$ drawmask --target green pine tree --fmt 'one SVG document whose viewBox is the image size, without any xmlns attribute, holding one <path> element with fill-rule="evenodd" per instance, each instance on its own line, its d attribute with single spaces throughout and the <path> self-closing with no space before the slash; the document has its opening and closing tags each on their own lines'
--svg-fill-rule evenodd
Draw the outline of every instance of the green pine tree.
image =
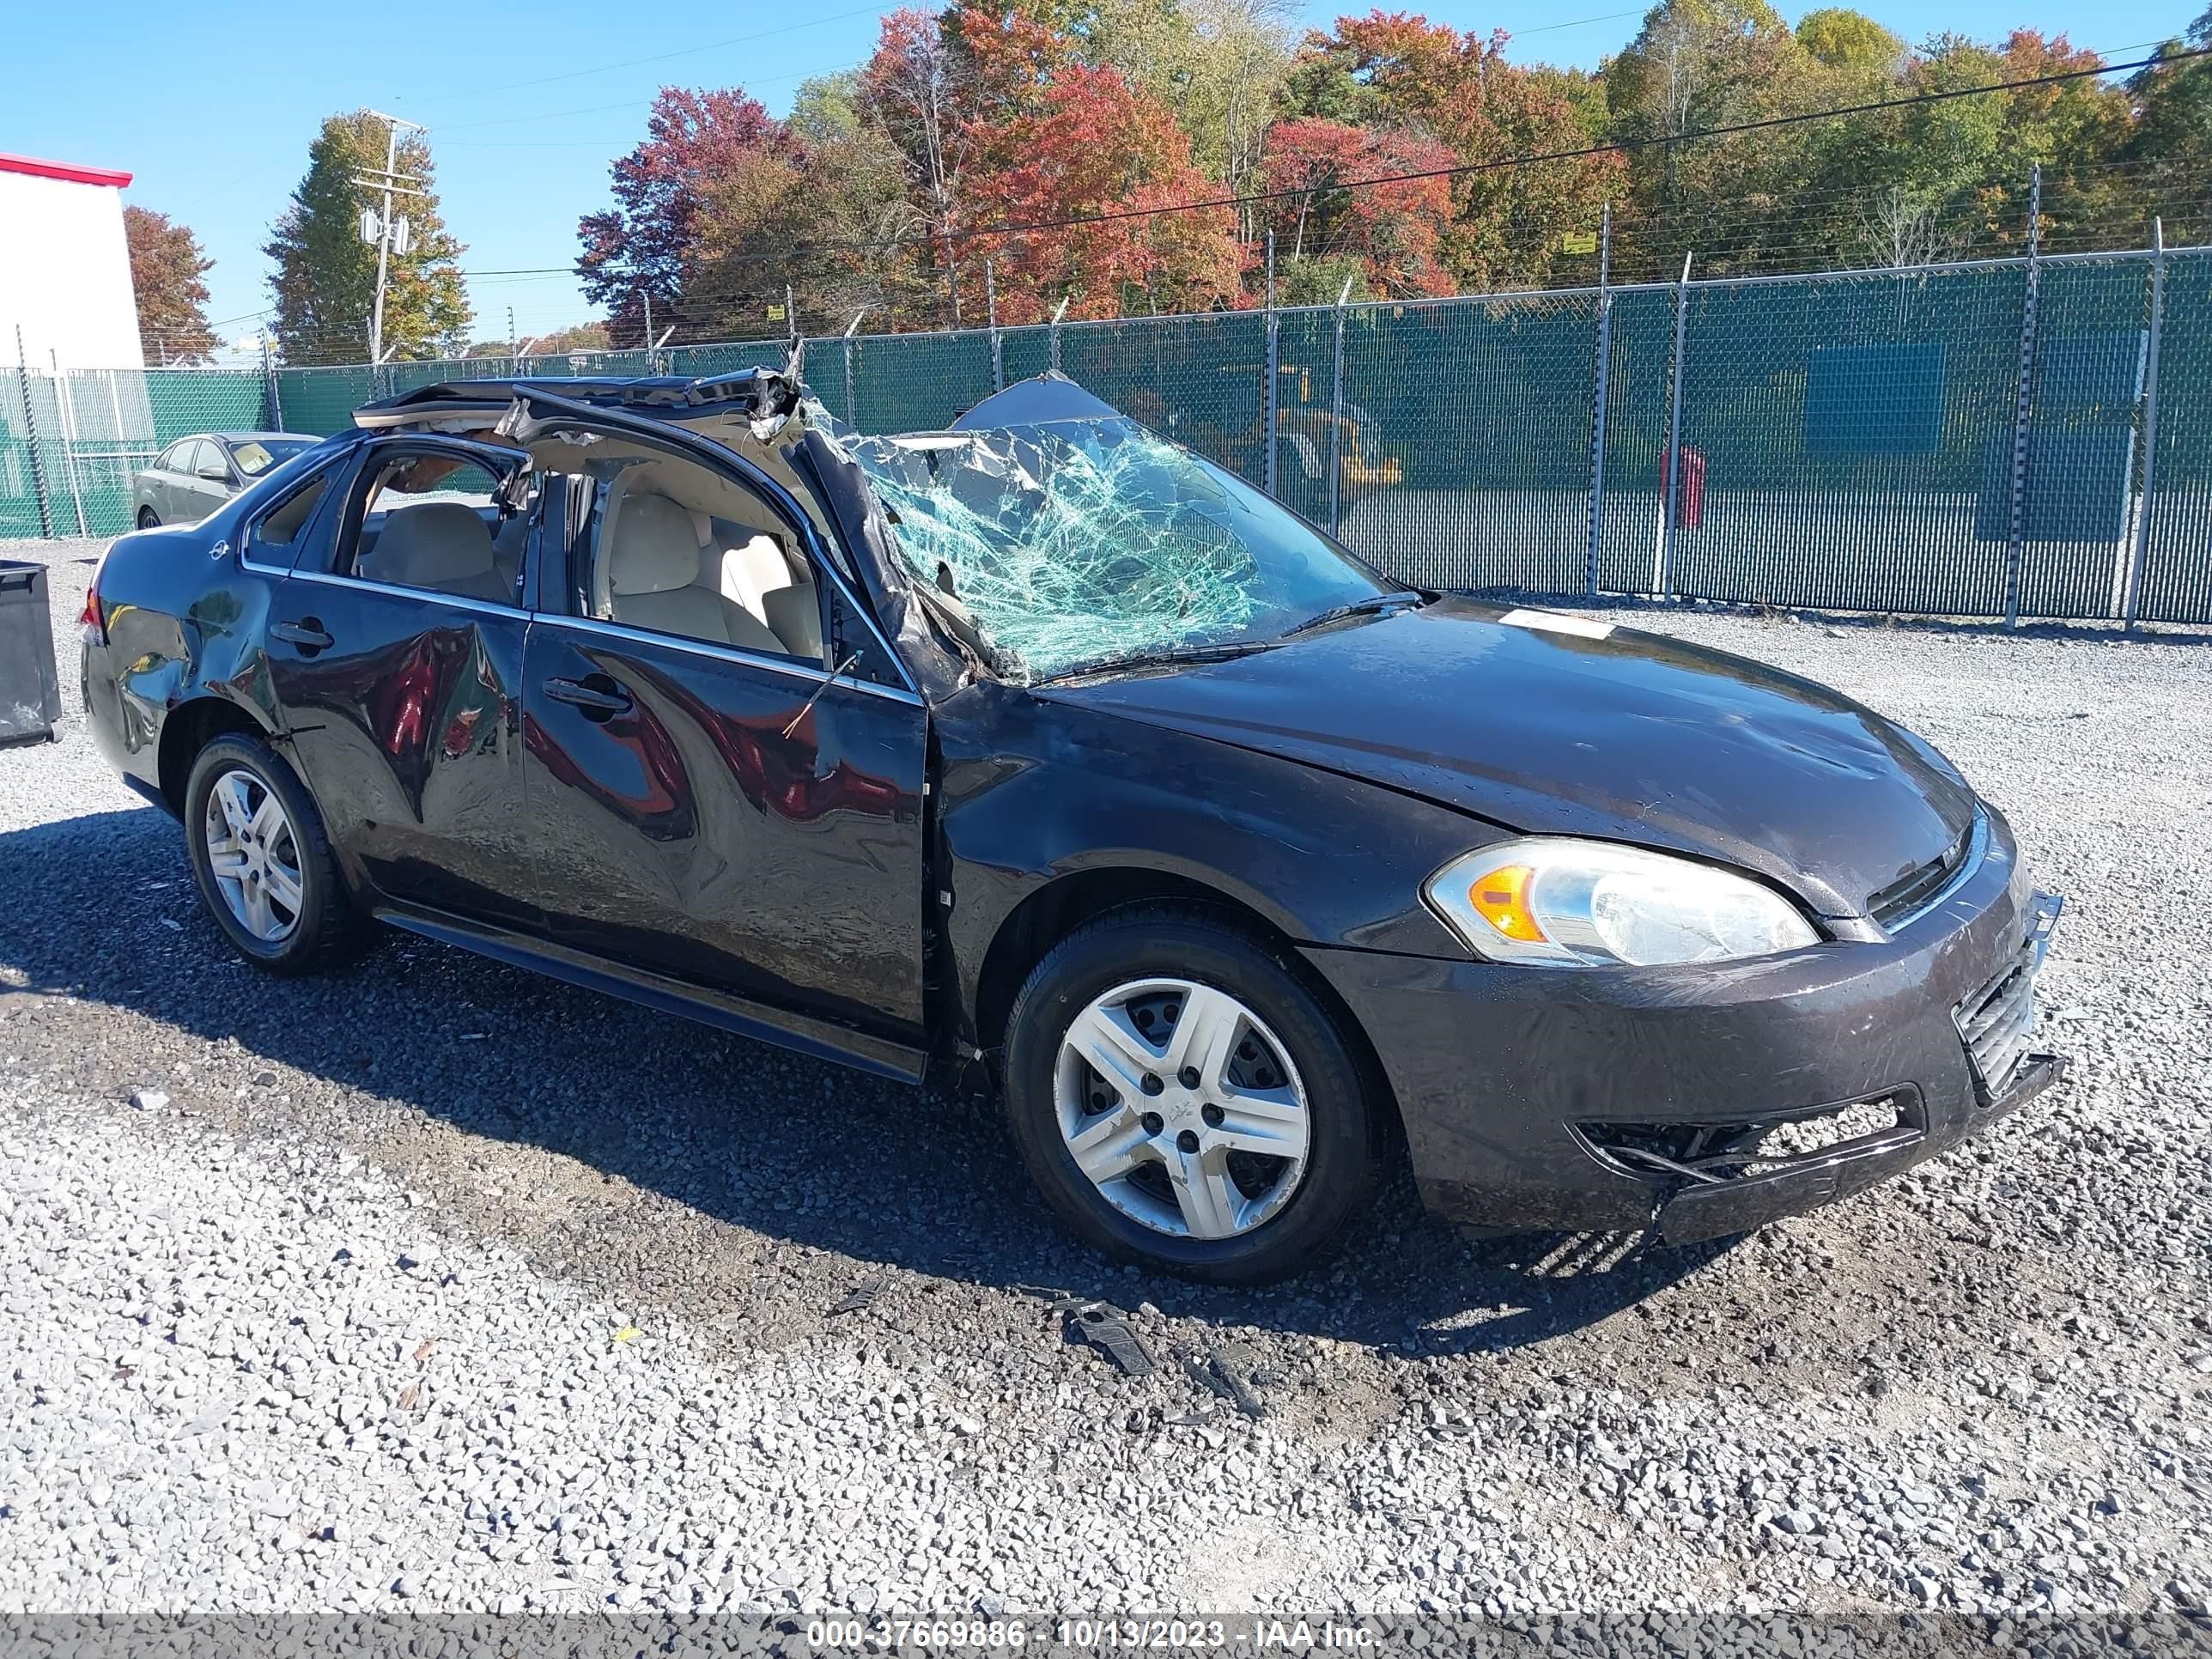
<svg viewBox="0 0 2212 1659">
<path fill-rule="evenodd" d="M 308 168 L 263 250 L 276 264 L 270 282 L 276 301 L 275 332 L 288 365 L 348 363 L 367 362 L 377 268 L 377 248 L 360 237 L 362 209 L 381 206 L 381 195 L 357 179 L 386 164 L 387 133 L 384 120 L 363 110 L 328 117 L 310 148 Z M 465 344 L 471 315 L 456 261 L 465 249 L 448 234 L 439 214 L 429 146 L 420 133 L 403 133 L 396 167 L 422 195 L 394 198 L 394 212 L 411 223 L 412 247 L 390 259 L 384 313 L 384 344 L 388 359 L 427 359 Z"/>
</svg>

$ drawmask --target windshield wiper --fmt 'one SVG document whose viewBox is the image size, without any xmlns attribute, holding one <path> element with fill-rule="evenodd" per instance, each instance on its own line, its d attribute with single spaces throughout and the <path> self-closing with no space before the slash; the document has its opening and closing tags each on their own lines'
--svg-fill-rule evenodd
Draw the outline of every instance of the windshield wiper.
<svg viewBox="0 0 2212 1659">
<path fill-rule="evenodd" d="M 1308 632 L 1335 622 L 1358 615 L 1376 614 L 1400 605 L 1419 606 L 1426 603 L 1425 596 L 1416 591 L 1401 590 L 1335 606 L 1285 630 L 1282 637 L 1286 638 Z"/>
<path fill-rule="evenodd" d="M 1047 684 L 1135 667 L 1214 662 L 1230 659 L 1269 649 L 1274 641 L 1263 640 L 1169 645 L 1143 647 L 1081 662 L 1036 680 L 1036 684 Z"/>
</svg>

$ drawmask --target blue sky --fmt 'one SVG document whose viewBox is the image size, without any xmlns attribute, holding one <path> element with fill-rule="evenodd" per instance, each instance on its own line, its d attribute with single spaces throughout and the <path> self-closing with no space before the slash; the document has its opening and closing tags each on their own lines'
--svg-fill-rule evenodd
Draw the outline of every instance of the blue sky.
<svg viewBox="0 0 2212 1659">
<path fill-rule="evenodd" d="M 362 9 L 343 5 L 179 5 L 111 0 L 96 7 L 23 6 L 9 22 L 8 97 L 0 102 L 0 150 L 130 170 L 137 176 L 125 198 L 188 222 L 214 258 L 210 315 L 226 337 L 252 331 L 269 301 L 261 242 L 305 167 L 306 147 L 324 115 L 367 104 L 429 125 L 447 223 L 464 244 L 479 337 L 504 337 L 509 306 L 524 336 L 591 316 L 571 278 L 485 274 L 567 264 L 574 257 L 577 217 L 606 204 L 608 163 L 641 137 L 645 109 L 659 84 L 742 84 L 780 113 L 805 76 L 850 66 L 868 55 L 884 7 L 817 0 L 818 9 L 762 4 L 537 0 L 525 8 L 479 3 Z M 1950 0 L 1940 6 L 1877 0 L 1863 9 L 1911 40 L 1940 29 L 1996 40 L 2016 25 L 2035 26 L 2115 56 L 2181 33 L 2203 0 Z M 1497 0 L 1394 1 L 1463 28 L 1501 27 L 1515 33 L 1514 58 L 1594 65 L 1633 35 L 1642 14 L 1613 0 Z M 1352 5 L 1306 4 L 1304 20 L 1321 24 Z"/>
</svg>

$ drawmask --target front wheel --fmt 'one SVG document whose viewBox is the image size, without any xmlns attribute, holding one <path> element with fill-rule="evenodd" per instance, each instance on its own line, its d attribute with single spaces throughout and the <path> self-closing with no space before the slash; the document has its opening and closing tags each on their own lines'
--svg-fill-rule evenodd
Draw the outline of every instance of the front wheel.
<svg viewBox="0 0 2212 1659">
<path fill-rule="evenodd" d="M 1110 913 L 1062 940 L 1032 972 L 1009 1016 L 1006 1099 L 1012 1133 L 1032 1176 L 1056 1215 L 1090 1244 L 1146 1267 L 1220 1284 L 1265 1283 L 1302 1269 L 1332 1246 L 1375 1195 L 1395 1115 L 1333 1013 L 1276 951 L 1200 907 L 1144 904 Z"/>
<path fill-rule="evenodd" d="M 289 975 L 320 970 L 350 956 L 362 940 L 362 925 L 351 904 L 313 801 L 290 767 L 262 742 L 234 734 L 214 739 L 197 757 L 186 786 L 184 817 L 190 860 L 204 901 L 216 923 L 246 959 L 271 972 Z"/>
<path fill-rule="evenodd" d="M 137 520 L 137 527 L 142 530 L 158 527 L 160 523 L 158 517 L 150 507 L 142 507 L 138 512 Z"/>
</svg>

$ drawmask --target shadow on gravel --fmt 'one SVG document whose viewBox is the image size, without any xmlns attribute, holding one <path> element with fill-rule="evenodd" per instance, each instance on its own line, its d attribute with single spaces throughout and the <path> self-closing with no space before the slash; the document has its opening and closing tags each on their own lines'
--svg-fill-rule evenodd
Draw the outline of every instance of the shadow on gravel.
<svg viewBox="0 0 2212 1659">
<path fill-rule="evenodd" d="M 1437 1353 L 1493 1351 L 1542 1341 L 1616 1315 L 1714 1259 L 1725 1244 L 1645 1254 L 1616 1236 L 1469 1240 L 1419 1212 L 1407 1178 L 1329 1267 L 1269 1291 L 1220 1291 L 1119 1270 L 1066 1241 L 1043 1214 L 989 1109 L 860 1075 L 395 933 L 353 970 L 333 978 L 276 981 L 239 963 L 199 907 L 174 822 L 152 808 L 94 814 L 0 835 L 0 965 L 26 975 L 29 994 L 0 996 L 0 1042 L 84 1088 L 121 1095 L 142 1082 L 171 1083 L 179 1055 L 125 1049 L 115 1025 L 76 1017 L 63 992 L 244 1049 L 233 1074 L 195 1078 L 186 1090 L 209 1103 L 276 1085 L 256 1058 L 309 1074 L 281 1109 L 247 1106 L 249 1127 L 333 1143 L 389 1163 L 434 1118 L 483 1140 L 535 1146 L 575 1164 L 525 1163 L 526 1192 L 492 1147 L 456 1158 L 447 1139 L 405 1178 L 435 1190 L 441 1213 L 524 1250 L 538 1267 L 694 1310 L 732 1309 L 798 1336 L 875 1263 L 971 1285 L 1096 1295 L 1128 1307 L 1149 1299 L 1172 1315 Z"/>
</svg>

